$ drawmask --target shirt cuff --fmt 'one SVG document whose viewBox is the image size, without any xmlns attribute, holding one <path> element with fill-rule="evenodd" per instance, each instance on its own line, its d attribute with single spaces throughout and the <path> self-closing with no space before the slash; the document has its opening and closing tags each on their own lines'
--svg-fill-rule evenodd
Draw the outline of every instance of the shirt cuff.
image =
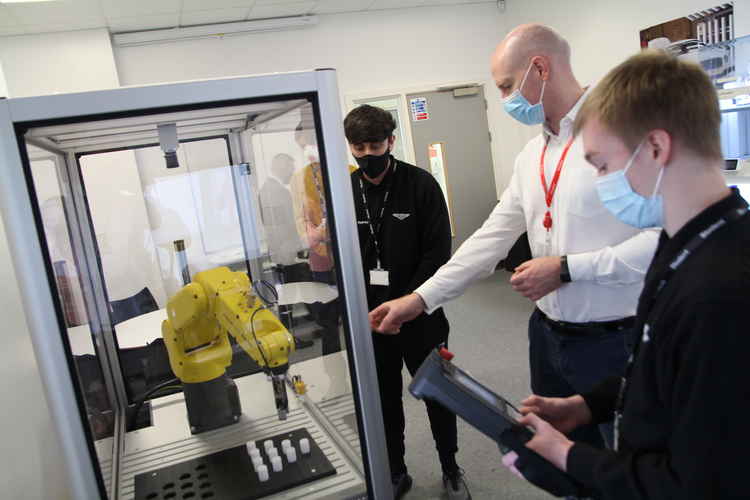
<svg viewBox="0 0 750 500">
<path fill-rule="evenodd" d="M 567 255 L 567 260 L 571 281 L 590 281 L 594 280 L 595 271 L 592 262 L 591 255 L 588 253 L 575 254 Z"/>
<path fill-rule="evenodd" d="M 615 376 L 606 379 L 601 382 L 590 391 L 582 396 L 592 416 L 592 424 L 598 424 L 612 421 L 614 418 L 615 409 L 622 381 L 620 377 Z"/>
<path fill-rule="evenodd" d="M 566 472 L 584 486 L 588 490 L 596 490 L 596 476 L 595 472 L 597 465 L 605 454 L 614 452 L 607 450 L 602 450 L 580 442 L 576 442 L 570 449 L 568 453 L 566 465 Z"/>
<path fill-rule="evenodd" d="M 425 311 L 427 315 L 431 314 L 440 307 L 439 299 L 438 295 L 437 290 L 431 290 L 432 287 L 428 286 L 429 280 L 418 288 L 413 292 L 420 296 L 425 305 Z"/>
</svg>

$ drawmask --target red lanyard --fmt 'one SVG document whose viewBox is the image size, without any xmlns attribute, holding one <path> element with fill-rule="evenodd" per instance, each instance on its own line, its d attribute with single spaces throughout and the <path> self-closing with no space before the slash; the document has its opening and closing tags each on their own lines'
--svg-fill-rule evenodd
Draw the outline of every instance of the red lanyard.
<svg viewBox="0 0 750 500">
<path fill-rule="evenodd" d="M 543 225 L 547 231 L 550 231 L 552 224 L 552 219 L 550 209 L 556 190 L 561 171 L 568 152 L 574 140 L 574 137 L 571 138 L 565 147 L 559 160 L 551 183 L 549 188 L 548 188 L 545 175 L 544 162 L 548 141 L 545 141 L 540 160 L 540 169 L 541 181 L 545 196 L 545 201 L 548 209 L 545 214 L 543 222 Z"/>
</svg>

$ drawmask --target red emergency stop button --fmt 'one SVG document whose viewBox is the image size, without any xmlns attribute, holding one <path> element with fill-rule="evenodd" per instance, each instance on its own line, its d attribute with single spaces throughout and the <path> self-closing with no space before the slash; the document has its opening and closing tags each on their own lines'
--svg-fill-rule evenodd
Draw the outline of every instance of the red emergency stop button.
<svg viewBox="0 0 750 500">
<path fill-rule="evenodd" d="M 454 354 L 449 351 L 444 347 L 440 347 L 439 352 L 440 356 L 447 361 L 451 361 L 454 357 Z"/>
</svg>

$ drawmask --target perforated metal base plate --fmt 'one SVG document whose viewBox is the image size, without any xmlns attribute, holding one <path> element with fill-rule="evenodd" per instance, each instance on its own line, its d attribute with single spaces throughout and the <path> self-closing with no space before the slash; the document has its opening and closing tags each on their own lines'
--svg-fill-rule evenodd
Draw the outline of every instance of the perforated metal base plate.
<svg viewBox="0 0 750 500">
<path fill-rule="evenodd" d="M 269 481 L 260 482 L 249 457 L 246 446 L 239 446 L 167 467 L 140 474 L 135 477 L 135 498 L 139 500 L 184 499 L 253 500 L 336 474 L 336 470 L 306 429 L 301 428 L 265 439 L 271 439 L 278 450 L 282 449 L 281 441 L 288 438 L 297 450 L 297 462 L 289 463 L 282 452 L 283 471 L 273 472 L 270 466 L 270 460 L 265 452 L 262 440 L 255 443 L 269 469 Z M 310 454 L 302 455 L 297 444 L 301 438 L 307 438 L 310 443 Z"/>
</svg>

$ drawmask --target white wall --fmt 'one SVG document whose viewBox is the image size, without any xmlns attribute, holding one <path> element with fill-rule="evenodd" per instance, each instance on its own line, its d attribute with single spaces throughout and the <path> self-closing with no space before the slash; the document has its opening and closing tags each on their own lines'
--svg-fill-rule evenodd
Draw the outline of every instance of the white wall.
<svg viewBox="0 0 750 500">
<path fill-rule="evenodd" d="M 321 16 L 319 25 L 309 29 L 228 37 L 223 39 L 208 39 L 139 47 L 113 48 L 122 83 L 129 85 L 235 75 L 302 70 L 324 67 L 337 68 L 342 104 L 344 95 L 371 90 L 390 91 L 418 86 L 464 81 L 489 82 L 488 61 L 493 48 L 506 32 L 504 17 L 493 3 L 381 11 L 362 14 Z M 504 164 L 504 135 L 516 136 L 518 128 L 503 133 L 496 125 L 505 121 L 502 117 L 489 123 L 494 136 L 493 152 L 499 166 Z M 494 85 L 490 84 L 491 97 L 495 95 Z M 501 111 L 491 108 L 495 116 Z"/>
<path fill-rule="evenodd" d="M 25 36 L 0 37 L 0 64 L 2 65 L 10 97 L 20 97 L 77 91 L 94 90 L 117 87 L 119 83 L 113 58 L 109 35 L 106 29 L 97 29 L 72 32 Z"/>
<path fill-rule="evenodd" d="M 0 412 L 0 439 L 3 443 L 3 465 L 0 469 L 0 483 L 3 487 L 3 498 L 28 499 L 52 498 L 64 500 L 71 497 L 62 452 L 51 421 L 20 300 L 3 225 L 0 221 L 0 303 L 3 313 L 3 347 L 0 356 L 3 376 L 0 382 L 0 400 L 5 411 Z M 72 33 L 36 36 L 6 37 L 0 38 L 0 58 L 11 97 L 85 90 L 119 86 L 107 33 L 103 29 Z"/>
</svg>

